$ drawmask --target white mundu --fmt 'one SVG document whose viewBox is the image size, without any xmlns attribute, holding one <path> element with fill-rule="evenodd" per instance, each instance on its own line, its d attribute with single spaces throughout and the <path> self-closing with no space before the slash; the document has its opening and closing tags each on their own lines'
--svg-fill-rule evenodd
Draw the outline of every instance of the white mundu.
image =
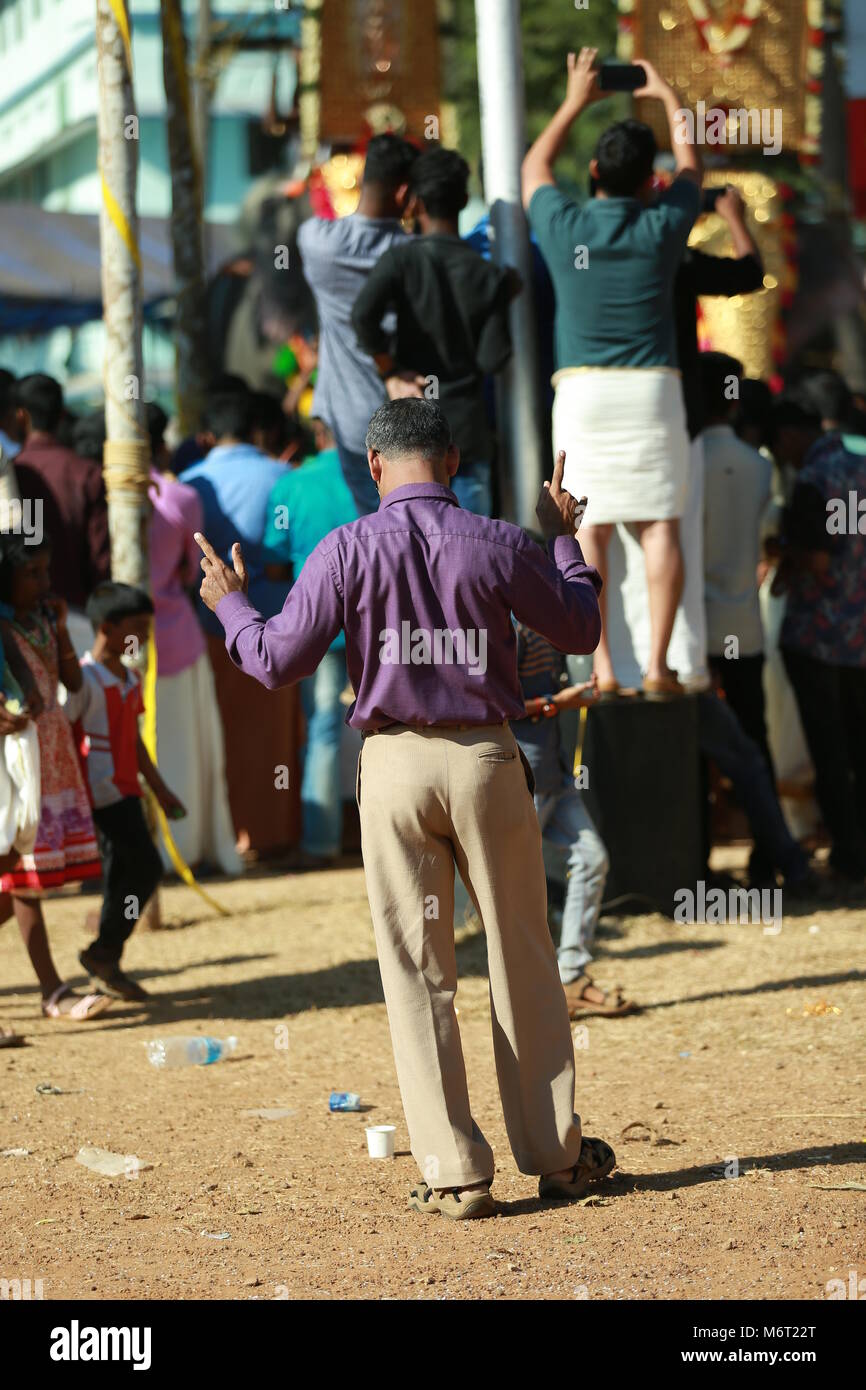
<svg viewBox="0 0 866 1390">
<path fill-rule="evenodd" d="M 573 495 L 589 497 L 584 525 L 665 520 L 683 516 L 689 473 L 689 445 L 679 371 L 664 367 L 634 368 L 591 368 L 562 369 L 552 378 L 556 389 L 552 420 L 554 452 L 566 450 L 564 485 Z"/>
</svg>

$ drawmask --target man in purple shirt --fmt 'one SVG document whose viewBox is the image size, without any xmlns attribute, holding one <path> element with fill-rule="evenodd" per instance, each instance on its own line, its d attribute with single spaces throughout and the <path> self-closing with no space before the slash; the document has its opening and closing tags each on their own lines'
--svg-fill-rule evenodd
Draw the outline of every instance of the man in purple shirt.
<svg viewBox="0 0 866 1390">
<path fill-rule="evenodd" d="M 460 460 L 446 420 L 436 402 L 407 398 L 384 403 L 372 417 L 366 438 L 369 467 L 381 499 L 378 511 L 333 531 L 313 550 L 278 616 L 265 621 L 246 598 L 246 570 L 237 543 L 230 569 L 202 535 L 202 598 L 225 627 L 227 651 L 239 667 L 271 689 L 311 675 L 341 628 L 345 630 L 348 671 L 357 696 L 347 721 L 365 734 L 356 782 L 367 884 L 398 1077 L 413 1152 L 426 1181 L 410 1189 L 409 1208 L 463 1219 L 493 1214 L 493 1152 L 472 1117 L 454 1001 L 457 983 L 453 930 L 454 872 L 457 865 L 487 932 L 497 1076 L 510 1144 L 520 1171 L 539 1175 L 541 1197 L 576 1197 L 616 1164 L 609 1145 L 583 1136 L 574 1109 L 574 1055 L 565 1001 L 546 917 L 546 884 L 530 775 L 507 721 L 524 714 L 511 612 L 565 652 L 589 653 L 599 640 L 598 574 L 585 564 L 576 538 L 579 504 L 562 489 L 563 454 L 537 508 L 549 555 L 519 528 L 462 510 L 449 485 Z"/>
</svg>

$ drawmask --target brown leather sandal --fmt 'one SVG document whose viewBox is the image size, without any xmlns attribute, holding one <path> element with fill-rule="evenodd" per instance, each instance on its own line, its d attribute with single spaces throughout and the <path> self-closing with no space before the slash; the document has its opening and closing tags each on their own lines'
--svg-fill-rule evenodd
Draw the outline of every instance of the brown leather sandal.
<svg viewBox="0 0 866 1390">
<path fill-rule="evenodd" d="M 600 1139 L 584 1136 L 581 1143 L 580 1158 L 574 1166 L 568 1179 L 540 1176 L 538 1188 L 540 1198 L 557 1200 L 578 1198 L 584 1195 L 590 1183 L 601 1180 L 609 1174 L 617 1164 L 615 1154 L 610 1145 Z"/>
<path fill-rule="evenodd" d="M 644 697 L 649 701 L 661 701 L 683 696 L 687 693 L 675 674 L 670 677 L 655 679 L 644 678 L 642 684 Z"/>
<path fill-rule="evenodd" d="M 621 1017 L 639 1012 L 641 1007 L 633 1001 L 624 999 L 619 987 L 609 993 L 597 986 L 590 976 L 584 972 L 578 979 L 563 986 L 567 1002 L 570 1019 L 589 1017 Z M 593 1001 L 583 998 L 587 987 L 598 989 L 603 995 L 602 1001 Z"/>
</svg>

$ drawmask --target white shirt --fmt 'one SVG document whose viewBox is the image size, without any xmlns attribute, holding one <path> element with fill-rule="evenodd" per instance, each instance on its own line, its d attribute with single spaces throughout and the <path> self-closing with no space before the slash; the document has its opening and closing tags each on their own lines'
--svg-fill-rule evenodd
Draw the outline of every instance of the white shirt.
<svg viewBox="0 0 866 1390">
<path fill-rule="evenodd" d="M 141 709 L 140 679 L 136 673 L 127 669 L 123 681 L 88 653 L 81 660 L 83 682 L 79 692 L 64 691 L 62 699 L 66 714 L 71 723 L 81 722 L 86 742 L 86 770 L 94 808 L 99 809 L 116 804 L 128 796 L 138 794 L 137 765 L 134 744 L 120 746 L 122 729 L 113 715 L 119 715 L 119 710 L 110 706 L 107 691 L 116 690 L 123 706 L 129 697 L 133 697 L 135 718 Z M 130 779 L 118 786 L 118 769 L 115 764 L 115 754 L 125 756 L 125 771 Z M 137 730 L 132 724 L 132 737 Z"/>
<path fill-rule="evenodd" d="M 737 638 L 739 657 L 762 653 L 764 645 L 757 588 L 756 572 L 760 556 L 761 518 L 770 495 L 772 466 L 769 460 L 739 438 L 729 424 L 711 426 L 703 431 L 704 461 L 704 571 L 709 655 L 724 656 L 731 648 L 730 637 Z"/>
</svg>

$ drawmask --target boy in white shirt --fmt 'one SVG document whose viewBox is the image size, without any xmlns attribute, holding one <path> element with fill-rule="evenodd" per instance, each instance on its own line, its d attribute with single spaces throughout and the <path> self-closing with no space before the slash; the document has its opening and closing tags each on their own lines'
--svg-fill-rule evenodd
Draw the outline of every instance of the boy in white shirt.
<svg viewBox="0 0 866 1390">
<path fill-rule="evenodd" d="M 125 1000 L 147 1000 L 147 992 L 119 968 L 123 947 L 162 876 L 161 860 L 152 840 L 142 807 L 139 773 L 144 777 L 166 815 L 173 819 L 185 815 L 183 806 L 168 788 L 148 755 L 137 728 L 143 705 L 139 676 L 124 665 L 121 658 L 147 642 L 154 604 L 145 592 L 125 584 L 104 581 L 91 594 L 85 611 L 96 632 L 92 650 L 80 661 L 84 680 L 80 690 L 67 696 L 66 709 L 86 758 L 86 772 L 103 860 L 104 895 L 97 938 L 78 958 L 102 991 Z"/>
</svg>

